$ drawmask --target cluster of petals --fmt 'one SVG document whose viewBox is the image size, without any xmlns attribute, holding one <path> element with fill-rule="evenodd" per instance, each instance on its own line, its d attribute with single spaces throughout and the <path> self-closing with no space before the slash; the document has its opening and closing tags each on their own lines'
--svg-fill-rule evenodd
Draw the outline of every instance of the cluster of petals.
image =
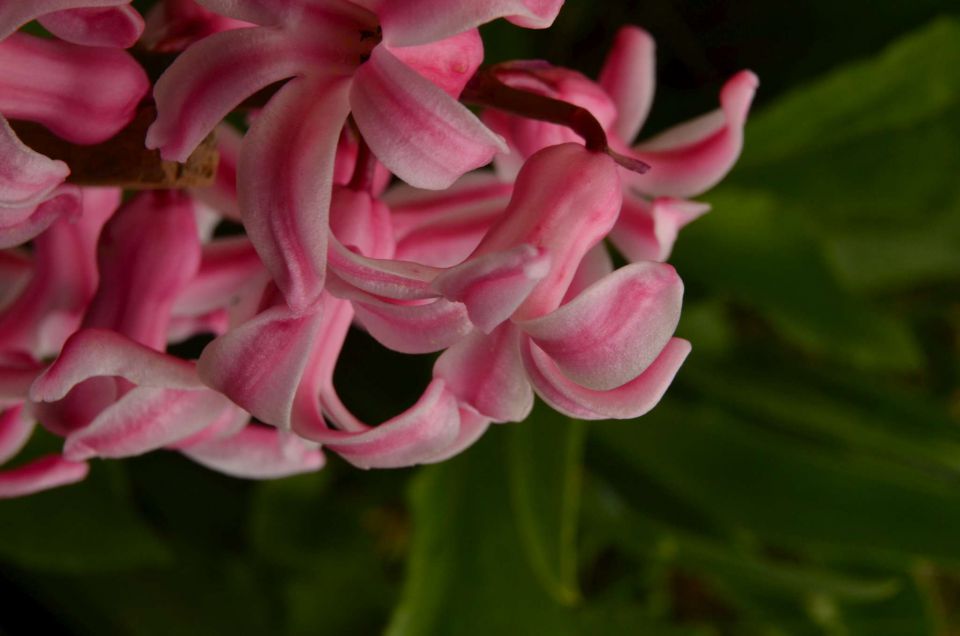
<svg viewBox="0 0 960 636">
<path fill-rule="evenodd" d="M 660 401 L 691 348 L 676 336 L 684 285 L 666 259 L 680 229 L 708 208 L 689 199 L 712 187 L 736 162 L 756 81 L 748 71 L 734 76 L 721 91 L 720 110 L 631 146 L 653 100 L 653 40 L 636 27 L 620 32 L 598 82 L 546 63 L 514 62 L 489 70 L 506 87 L 577 105 L 600 122 L 612 151 L 650 165 L 646 174 L 633 173 L 564 126 L 488 109 L 479 118 L 458 100 L 484 59 L 478 26 L 500 17 L 524 28 L 546 28 L 560 11 L 560 0 L 165 0 L 143 19 L 122 0 L 0 0 L 0 462 L 14 459 L 37 425 L 64 439 L 62 451 L 0 471 L 0 497 L 16 496 L 81 480 L 93 458 L 123 458 L 165 448 L 232 476 L 270 478 L 320 469 L 328 451 L 361 468 L 391 468 L 441 461 L 467 448 L 493 424 L 525 420 L 537 396 L 559 412 L 581 419 L 627 419 L 643 415 Z M 121 202 L 121 190 L 70 185 L 67 165 L 32 150 L 19 140 L 8 120 L 34 122 L 72 144 L 99 144 L 128 125 L 151 88 L 145 72 L 124 49 L 137 41 L 142 49 L 177 56 L 151 90 L 158 115 L 143 142 L 166 160 L 183 162 L 215 131 L 221 158 L 214 185 L 202 189 L 142 191 Z M 333 379 L 350 328 L 360 328 L 385 347 L 406 354 L 438 353 L 430 380 L 412 406 L 380 423 L 362 422 L 340 398 Z M 198 337 L 212 338 L 195 361 L 176 356 L 177 345 Z M 242 135 L 222 120 L 242 105 L 249 115 L 249 130 Z M 17 30 L 37 19 L 55 38 L 38 38 Z M 608 238 L 629 263 L 616 269 L 604 243 Z M 219 236 L 223 222 L 243 224 L 244 235 Z M 78 77 L 106 85 L 105 91 L 84 91 Z"/>
</svg>

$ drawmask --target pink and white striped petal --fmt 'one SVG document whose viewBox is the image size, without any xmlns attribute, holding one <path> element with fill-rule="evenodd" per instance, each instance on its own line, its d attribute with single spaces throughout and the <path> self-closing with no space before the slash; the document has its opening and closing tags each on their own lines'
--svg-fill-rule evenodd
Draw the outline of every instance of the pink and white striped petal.
<svg viewBox="0 0 960 636">
<path fill-rule="evenodd" d="M 266 86 L 297 75 L 303 65 L 301 52 L 297 50 L 295 42 L 281 30 L 262 28 L 244 28 L 214 34 L 198 42 L 178 56 L 153 87 L 159 117 L 147 131 L 146 142 L 147 148 L 159 148 L 164 159 L 184 162 L 206 136 L 243 100 Z"/>
<path fill-rule="evenodd" d="M 526 377 L 519 354 L 519 347 L 522 335 L 515 326 L 506 323 L 489 335 L 476 332 L 449 348 L 438 358 L 433 371 L 434 377 L 443 379 L 460 402 L 469 406 L 484 416 L 498 422 L 523 421 L 533 408 L 533 391 Z"/>
<path fill-rule="evenodd" d="M 656 73 L 655 43 L 652 37 L 644 30 L 633 26 L 627 26 L 619 30 L 599 76 L 599 83 L 611 98 L 616 106 L 617 114 L 612 130 L 620 139 L 629 144 L 638 134 L 649 113 L 654 98 Z"/>
<path fill-rule="evenodd" d="M 595 390 L 609 390 L 625 384 L 636 377 L 656 359 L 673 334 L 679 321 L 684 285 L 670 265 L 651 262 L 643 262 L 625 266 L 590 286 L 569 303 L 544 316 L 517 324 L 566 376 L 576 383 Z"/>
<path fill-rule="evenodd" d="M 742 71 L 734 76 L 724 85 L 720 95 L 721 109 L 670 129 L 634 147 L 632 155 L 649 164 L 652 170 L 644 174 L 629 173 L 628 178 L 632 186 L 644 194 L 656 196 L 691 197 L 699 195 L 719 182 L 730 170 L 739 156 L 743 145 L 743 129 L 758 83 L 757 77 L 749 71 Z"/>
<path fill-rule="evenodd" d="M 137 41 L 144 29 L 144 19 L 135 9 L 127 5 L 112 7 L 70 9 L 44 15 L 39 18 L 39 22 L 54 35 L 66 41 L 80 45 L 125 48 L 129 48 Z"/>
<path fill-rule="evenodd" d="M 379 46 L 373 49 L 369 60 L 356 71 L 350 94 L 350 107 L 362 135 L 378 159 L 392 172 L 413 186 L 430 189 L 445 189 L 465 173 L 489 163 L 495 154 L 507 150 L 502 139 L 484 126 L 476 116 L 440 88 L 397 59 L 386 47 Z"/>
<path fill-rule="evenodd" d="M 324 456 L 318 447 L 287 432 L 259 425 L 251 424 L 231 436 L 206 441 L 182 450 L 183 454 L 207 468 L 236 477 L 251 479 L 273 479 L 320 470 L 325 464 Z"/>
<path fill-rule="evenodd" d="M 56 12 L 77 9 L 99 7 L 117 7 L 128 5 L 131 0 L 0 0 L 0 41 L 28 23 L 43 16 Z"/>
<path fill-rule="evenodd" d="M 37 459 L 25 465 L 16 468 L 0 471 L 0 499 L 19 497 L 82 481 L 88 473 L 89 469 L 88 464 L 69 461 L 57 455 L 49 455 Z"/>
<path fill-rule="evenodd" d="M 446 460 L 462 452 L 479 440 L 489 427 L 491 422 L 490 418 L 484 417 L 468 406 L 461 404 L 459 408 L 460 422 L 460 428 L 457 438 L 443 450 L 429 458 L 425 463 L 438 463 Z"/>
<path fill-rule="evenodd" d="M 298 78 L 285 85 L 258 116 L 246 137 L 239 165 L 239 198 L 243 221 L 249 237 L 290 307 L 297 312 L 309 311 L 320 299 L 323 289 L 327 257 L 328 214 L 331 198 L 333 170 L 338 139 L 348 113 L 347 90 L 350 82 L 342 79 L 315 81 Z"/>
<path fill-rule="evenodd" d="M 483 61 L 483 44 L 478 30 L 471 29 L 459 34 L 437 41 L 415 46 L 399 47 L 389 47 L 390 52 L 402 62 L 430 81 L 438 86 L 454 99 L 458 99 L 465 86 Z"/>
<path fill-rule="evenodd" d="M 21 404 L 28 394 L 31 384 L 43 370 L 44 366 L 31 356 L 21 351 L 10 350 L 4 351 L 0 350 L 0 409 L 4 409 Z"/>
<path fill-rule="evenodd" d="M 239 28 L 254 26 L 251 23 L 216 14 L 201 6 L 194 0 L 165 0 L 154 5 L 145 15 L 146 24 L 141 41 L 142 45 L 149 50 L 166 53 L 182 51 L 193 43 L 217 32 Z"/>
<path fill-rule="evenodd" d="M 29 217 L 29 210 L 44 200 L 71 172 L 64 162 L 51 159 L 34 151 L 21 142 L 4 117 L 0 114 L 0 227 L 7 227 L 19 223 Z"/>
<path fill-rule="evenodd" d="M 436 41 L 479 26 L 498 18 L 505 18 L 517 25 L 527 28 L 541 29 L 550 27 L 563 4 L 563 0 L 460 0 L 454 3 L 443 0 L 362 0 L 362 4 L 377 14 L 383 27 L 385 41 L 392 46 L 407 46 Z"/>
<path fill-rule="evenodd" d="M 125 336 L 110 330 L 102 329 L 82 329 L 68 339 L 59 357 L 34 383 L 30 391 L 31 399 L 38 402 L 52 402 L 62 399 L 77 385 L 91 378 L 102 377 L 121 377 L 137 385 L 154 388 L 163 387 L 174 389 L 201 389 L 204 385 L 200 380 L 192 363 L 157 351 Z"/>
<path fill-rule="evenodd" d="M 150 87 L 145 71 L 128 53 L 119 49 L 83 46 L 17 33 L 0 42 L 0 113 L 11 119 L 20 119 L 40 123 L 57 135 L 74 143 L 89 144 L 101 142 L 115 135 L 133 119 L 138 105 Z M 101 87 L 97 90 L 90 90 L 91 86 Z"/>
<path fill-rule="evenodd" d="M 80 214 L 82 206 L 80 189 L 74 185 L 62 184 L 46 195 L 45 200 L 36 205 L 27 206 L 22 208 L 0 208 L 0 217 L 5 216 L 22 219 L 11 224 L 0 226 L 0 249 L 21 245 L 45 232 L 53 224 L 62 219 L 68 222 Z"/>
<path fill-rule="evenodd" d="M 651 202 L 627 193 L 616 225 L 609 236 L 610 240 L 627 259 L 634 262 L 646 260 L 663 262 L 669 258 L 680 229 L 709 211 L 710 205 L 702 203 L 667 197 L 659 197 Z"/>
<path fill-rule="evenodd" d="M 673 337 L 654 362 L 638 376 L 620 387 L 605 391 L 589 389 L 570 380 L 557 366 L 544 351 L 529 339 L 525 339 L 521 347 L 521 354 L 526 371 L 537 393 L 554 409 L 571 417 L 586 420 L 617 419 L 632 419 L 647 413 L 659 402 L 691 349 L 687 341 Z"/>
<path fill-rule="evenodd" d="M 4 464 L 15 456 L 25 445 L 29 439 L 35 426 L 34 418 L 25 412 L 24 404 L 19 404 L 13 407 L 0 409 L 0 465 Z"/>
</svg>

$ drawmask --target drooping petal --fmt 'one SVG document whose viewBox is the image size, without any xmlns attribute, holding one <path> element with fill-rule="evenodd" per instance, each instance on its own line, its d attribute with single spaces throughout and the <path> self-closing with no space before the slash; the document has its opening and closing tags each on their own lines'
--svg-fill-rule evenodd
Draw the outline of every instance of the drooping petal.
<svg viewBox="0 0 960 636">
<path fill-rule="evenodd" d="M 325 458 L 318 447 L 281 430 L 250 424 L 232 436 L 215 439 L 192 446 L 182 451 L 190 459 L 211 469 L 236 477 L 251 479 L 274 479 L 319 470 L 324 466 Z"/>
<path fill-rule="evenodd" d="M 446 298 L 463 303 L 472 322 L 487 334 L 509 318 L 537 285 L 550 272 L 550 254 L 543 249 L 524 244 L 510 250 L 485 254 L 468 260 L 462 264 L 445 272 L 434 281 L 432 286 Z"/>
<path fill-rule="evenodd" d="M 656 62 L 655 57 L 655 41 L 645 30 L 632 26 L 628 26 L 620 29 L 609 52 L 599 77 L 599 82 L 616 105 L 617 115 L 613 130 L 618 137 L 629 144 L 637 135 L 646 119 L 652 105 L 655 89 Z"/>
<path fill-rule="evenodd" d="M 318 301 L 322 292 L 327 260 L 326 247 L 334 160 L 338 139 L 348 111 L 347 90 L 350 82 L 341 79 L 314 82 L 299 78 L 286 84 L 257 118 L 246 137 L 239 167 L 239 186 L 240 206 L 247 233 L 291 308 L 297 311 L 305 311 Z"/>
<path fill-rule="evenodd" d="M 436 41 L 479 26 L 498 18 L 505 18 L 522 27 L 540 29 L 550 27 L 563 4 L 563 0 L 463 0 L 453 3 L 442 0 L 364 0 L 364 4 L 376 12 L 382 23 L 385 41 L 394 46 L 407 46 Z"/>
<path fill-rule="evenodd" d="M 119 49 L 83 46 L 16 33 L 0 43 L 0 112 L 10 119 L 20 119 L 40 123 L 60 137 L 79 144 L 98 143 L 111 137 L 132 121 L 138 104 L 151 86 L 143 68 L 127 53 Z"/>
<path fill-rule="evenodd" d="M 552 360 L 571 380 L 590 389 L 609 390 L 622 385 L 636 377 L 655 360 L 671 337 L 679 321 L 684 285 L 670 265 L 651 262 L 642 262 L 623 267 L 589 287 L 569 303 L 544 316 L 517 324 Z"/>
<path fill-rule="evenodd" d="M 104 227 L 98 246 L 99 286 L 83 321 L 83 327 L 111 329 L 158 351 L 164 350 L 173 307 L 179 295 L 196 273 L 200 263 L 200 250 L 193 206 L 188 197 L 174 191 L 142 192 L 124 205 Z"/>
<path fill-rule="evenodd" d="M 489 427 L 491 422 L 490 418 L 484 417 L 468 406 L 461 404 L 459 408 L 460 428 L 457 438 L 442 451 L 430 457 L 425 463 L 438 463 L 446 460 L 462 452 L 478 440 L 486 431 Z"/>
<path fill-rule="evenodd" d="M 214 34 L 195 44 L 178 56 L 157 82 L 154 91 L 159 117 L 148 130 L 146 140 L 147 148 L 160 148 L 163 158 L 184 162 L 197 146 L 241 101 L 270 84 L 292 77 L 301 70 L 303 63 L 294 41 L 280 30 L 264 28 L 244 28 Z"/>
<path fill-rule="evenodd" d="M 336 452 L 353 465 L 364 469 L 375 468 L 399 468 L 426 462 L 450 447 L 458 439 L 460 424 L 459 409 L 456 398 L 446 388 L 442 380 L 433 380 L 415 405 L 403 413 L 367 431 L 358 433 L 329 430 L 325 432 L 312 430 L 310 438 L 325 445 L 327 449 Z"/>
<path fill-rule="evenodd" d="M 51 455 L 42 457 L 20 467 L 0 471 L 0 499 L 18 497 L 32 494 L 45 490 L 75 483 L 84 480 L 89 470 L 88 464 L 69 461 L 57 455 Z"/>
<path fill-rule="evenodd" d="M 122 335 L 106 329 L 84 329 L 73 335 L 66 343 L 59 357 L 33 384 L 30 394 L 32 400 L 50 402 L 62 399 L 75 386 L 88 379 L 98 377 L 121 377 L 135 384 L 147 387 L 164 387 L 172 389 L 198 389 L 203 387 L 192 363 L 159 352 Z"/>
<path fill-rule="evenodd" d="M 651 202 L 626 193 L 620 216 L 609 238 L 621 253 L 629 260 L 635 262 L 645 260 L 666 261 L 669 257 L 680 229 L 709 211 L 710 205 L 692 201 L 663 197 L 657 198 Z"/>
<path fill-rule="evenodd" d="M 123 5 L 114 7 L 71 9 L 48 14 L 40 17 L 39 22 L 50 32 L 63 40 L 80 45 L 129 48 L 137 41 L 144 29 L 144 19 L 133 7 Z"/>
<path fill-rule="evenodd" d="M 17 454 L 25 445 L 33 431 L 35 424 L 34 419 L 26 414 L 23 404 L 0 410 L 0 465 L 4 464 Z"/>
<path fill-rule="evenodd" d="M 520 421 L 525 419 L 533 407 L 533 391 L 524 371 L 519 355 L 520 331 L 512 325 L 504 324 L 489 335 L 475 332 L 443 353 L 434 365 L 434 377 L 443 379 L 460 402 L 468 405 L 484 416 L 499 422 Z"/>
<path fill-rule="evenodd" d="M 581 145 L 570 143 L 541 150 L 529 159 L 518 176 L 511 201 L 507 209 L 489 230 L 473 257 L 509 249 L 525 243 L 544 249 L 550 257 L 550 270 L 534 289 L 517 311 L 515 319 L 524 320 L 548 313 L 560 304 L 583 256 L 608 233 L 614 224 L 622 202 L 621 184 L 616 165 L 608 155 L 589 151 Z"/>
<path fill-rule="evenodd" d="M 11 213 L 6 208 L 27 208 L 40 204 L 71 172 L 64 162 L 51 159 L 34 151 L 21 142 L 4 117 L 0 114 L 0 227 L 5 227 L 22 221 L 22 218 L 11 218 Z"/>
<path fill-rule="evenodd" d="M 390 47 L 390 52 L 402 62 L 441 88 L 454 99 L 458 99 L 464 87 L 479 67 L 483 60 L 483 44 L 478 30 L 471 29 L 457 35 L 425 44 L 403 47 Z"/>
<path fill-rule="evenodd" d="M 633 155 L 651 166 L 651 170 L 644 174 L 629 173 L 630 182 L 636 189 L 648 195 L 682 197 L 697 196 L 714 185 L 727 174 L 739 156 L 743 143 L 743 129 L 752 100 L 758 85 L 758 78 L 750 71 L 743 71 L 732 77 L 724 86 L 720 94 L 721 109 L 670 129 L 634 147 Z"/>
<path fill-rule="evenodd" d="M 21 208 L 0 208 L 0 215 L 21 219 L 9 225 L 0 226 L 0 249 L 18 246 L 40 235 L 60 219 L 70 220 L 81 212 L 81 190 L 75 186 L 64 184 L 54 189 L 41 203 Z"/>
<path fill-rule="evenodd" d="M 388 169 L 409 184 L 427 189 L 444 189 L 463 174 L 490 162 L 495 154 L 507 150 L 502 140 L 483 125 L 477 117 L 437 86 L 400 61 L 383 46 L 377 46 L 369 59 L 356 73 L 350 94 L 350 105 L 359 129 L 373 152 Z"/>
<path fill-rule="evenodd" d="M 198 373 L 207 385 L 221 392 L 262 421 L 283 428 L 289 428 L 293 401 L 311 351 L 312 343 L 322 317 L 320 313 L 294 315 L 283 305 L 270 308 L 248 322 L 216 339 L 205 348 L 198 362 Z"/>
<path fill-rule="evenodd" d="M 226 397 L 209 389 L 189 390 L 141 386 L 132 389 L 116 402 L 103 411 L 87 426 L 69 435 L 65 441 L 64 456 L 72 461 L 81 461 L 95 457 L 116 458 L 140 455 L 194 435 L 215 422 L 234 408 Z"/>
<path fill-rule="evenodd" d="M 55 12 L 79 8 L 102 7 L 115 7 L 129 4 L 130 0 L 1 0 L 0 5 L 0 41 L 28 23 L 42 16 Z"/>
<path fill-rule="evenodd" d="M 666 391 L 692 347 L 687 341 L 677 338 L 672 338 L 659 356 L 643 373 L 624 385 L 607 391 L 597 391 L 582 386 L 570 380 L 542 350 L 529 339 L 524 339 L 521 350 L 524 366 L 531 381 L 538 394 L 554 409 L 571 417 L 587 420 L 610 419 L 631 419 L 643 415 L 655 406 Z"/>
<path fill-rule="evenodd" d="M 438 294 L 431 289 L 430 284 L 443 270 L 412 262 L 387 259 L 368 258 L 346 248 L 335 237 L 330 240 L 328 257 L 331 271 L 344 282 L 370 294 L 398 300 L 414 300 L 434 297 Z"/>
</svg>

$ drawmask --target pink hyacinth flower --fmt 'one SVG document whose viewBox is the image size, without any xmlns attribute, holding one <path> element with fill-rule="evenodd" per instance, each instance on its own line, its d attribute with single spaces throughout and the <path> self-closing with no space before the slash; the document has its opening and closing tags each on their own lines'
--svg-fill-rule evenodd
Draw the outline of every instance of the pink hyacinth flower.
<svg viewBox="0 0 960 636">
<path fill-rule="evenodd" d="M 604 128 L 613 147 L 650 165 L 652 169 L 642 174 L 621 170 L 624 181 L 624 204 L 619 221 L 609 237 L 619 250 L 631 261 L 667 259 L 680 229 L 706 212 L 710 206 L 683 200 L 703 193 L 720 181 L 734 165 L 742 149 L 744 125 L 757 84 L 757 78 L 747 70 L 733 76 L 720 91 L 721 109 L 679 125 L 631 147 L 630 143 L 641 129 L 653 101 L 655 70 L 654 42 L 646 32 L 636 27 L 626 27 L 619 32 L 597 82 L 593 82 L 579 73 L 541 63 L 505 65 L 498 73 L 499 79 L 512 87 L 573 103 L 590 111 Z M 498 172 L 506 179 L 512 179 L 525 158 L 548 145 L 581 141 L 574 132 L 564 126 L 522 118 L 489 110 L 483 117 L 484 123 L 504 137 L 513 153 L 496 157 Z"/>
<path fill-rule="evenodd" d="M 154 90 L 160 116 L 148 132 L 147 143 L 169 159 L 183 160 L 223 117 L 249 95 L 276 82 L 288 80 L 260 113 L 247 136 L 240 160 L 240 206 L 248 233 L 291 308 L 299 312 L 309 311 L 321 298 L 325 273 L 327 222 L 336 145 L 347 116 L 351 113 L 365 140 L 383 165 L 403 179 L 421 187 L 444 188 L 465 172 L 489 162 L 496 152 L 505 150 L 501 140 L 455 99 L 482 59 L 482 44 L 474 27 L 501 16 L 528 27 L 548 27 L 563 0 L 533 3 L 520 0 L 469 0 L 453 3 L 430 0 L 368 0 L 362 3 L 333 0 L 306 2 L 302 0 L 202 0 L 200 4 L 218 14 L 262 26 L 217 33 L 194 44 L 166 71 Z"/>
<path fill-rule="evenodd" d="M 0 0 L 0 40 L 4 39 L 29 22 L 37 19 L 49 31 L 62 40 L 81 45 L 127 48 L 134 44 L 144 29 L 143 18 L 130 5 L 130 0 Z"/>
</svg>

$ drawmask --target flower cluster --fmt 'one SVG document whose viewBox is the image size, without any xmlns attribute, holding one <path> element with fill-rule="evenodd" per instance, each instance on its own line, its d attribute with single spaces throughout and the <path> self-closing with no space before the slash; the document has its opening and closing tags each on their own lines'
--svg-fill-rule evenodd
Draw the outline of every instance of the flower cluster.
<svg viewBox="0 0 960 636">
<path fill-rule="evenodd" d="M 502 17 L 522 28 L 548 28 L 563 3 L 555 0 L 164 0 L 143 19 L 123 0 L 0 0 L 0 463 L 15 457 L 38 423 L 65 440 L 62 452 L 0 470 L 0 497 L 16 496 L 81 480 L 91 458 L 120 458 L 166 448 L 227 474 L 262 479 L 320 469 L 327 450 L 362 468 L 388 468 L 440 461 L 468 447 L 493 423 L 523 421 L 538 395 L 556 410 L 581 419 L 637 418 L 658 403 L 691 348 L 673 335 L 681 313 L 682 282 L 665 260 L 680 229 L 708 209 L 693 198 L 720 181 L 738 157 L 756 78 L 743 71 L 722 87 L 719 110 L 632 146 L 649 109 L 654 87 L 654 46 L 645 31 L 627 27 L 618 34 L 598 81 L 543 62 L 515 62 L 482 69 L 483 45 L 476 27 Z M 421 397 L 407 410 L 378 425 L 360 421 L 338 397 L 333 372 L 352 324 L 386 347 L 404 353 L 441 352 Z M 134 151 L 176 170 L 166 189 L 136 178 L 83 181 L 75 156 L 28 146 L 37 127 L 87 158 L 133 129 L 145 108 L 151 115 Z M 220 167 L 203 187 L 176 179 L 215 132 Z M 196 361 L 169 354 L 168 347 L 204 333 L 215 336 Z M 169 63 L 152 87 L 142 64 L 145 59 Z M 224 221 L 243 224 L 244 234 L 225 237 L 214 231 Z M 247 118 L 245 135 L 221 122 L 232 112 Z M 35 19 L 54 37 L 30 36 L 19 29 Z M 608 239 L 629 264 L 615 269 L 604 240 Z M 484 106 L 480 118 L 462 102 Z M 138 191 L 122 200 L 120 185 Z"/>
</svg>

